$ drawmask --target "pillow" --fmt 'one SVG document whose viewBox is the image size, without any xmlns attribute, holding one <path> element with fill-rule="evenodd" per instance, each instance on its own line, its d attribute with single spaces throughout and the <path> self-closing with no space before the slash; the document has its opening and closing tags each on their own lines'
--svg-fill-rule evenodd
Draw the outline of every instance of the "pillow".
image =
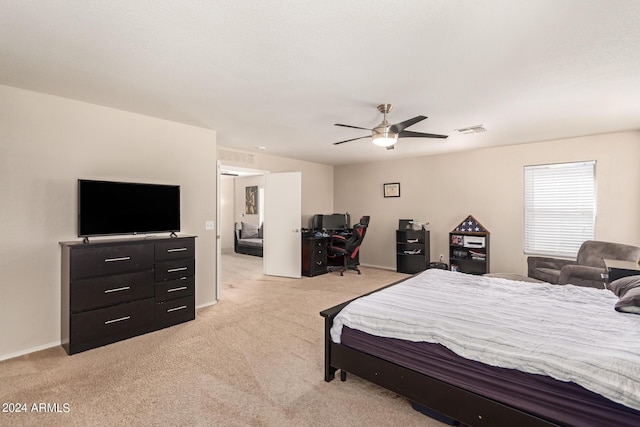
<svg viewBox="0 0 640 427">
<path fill-rule="evenodd" d="M 265 224 L 261 223 L 260 228 L 258 230 L 258 238 L 263 238 L 263 225 Z"/>
<path fill-rule="evenodd" d="M 615 309 L 620 312 L 625 312 L 629 313 L 640 314 L 640 276 L 631 276 L 623 277 L 612 282 L 607 287 L 619 297 L 619 301 L 615 304 Z"/>
<path fill-rule="evenodd" d="M 241 239 L 252 238 L 257 238 L 258 236 L 258 227 L 255 225 L 243 222 L 242 221 L 241 226 L 242 226 L 240 236 Z"/>
</svg>

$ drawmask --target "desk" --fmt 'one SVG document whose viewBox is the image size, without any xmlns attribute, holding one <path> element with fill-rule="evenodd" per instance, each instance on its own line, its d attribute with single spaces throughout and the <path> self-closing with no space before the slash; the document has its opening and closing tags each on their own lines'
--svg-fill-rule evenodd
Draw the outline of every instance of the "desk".
<svg viewBox="0 0 640 427">
<path fill-rule="evenodd" d="M 607 273 L 607 278 L 606 280 L 608 284 L 613 281 L 623 277 L 636 275 L 640 275 L 640 266 L 637 262 L 631 261 L 627 261 L 604 259 L 604 262 Z"/>
<path fill-rule="evenodd" d="M 311 277 L 327 273 L 327 246 L 329 238 L 325 237 L 303 236 L 302 239 L 302 270 L 301 275 Z"/>
</svg>

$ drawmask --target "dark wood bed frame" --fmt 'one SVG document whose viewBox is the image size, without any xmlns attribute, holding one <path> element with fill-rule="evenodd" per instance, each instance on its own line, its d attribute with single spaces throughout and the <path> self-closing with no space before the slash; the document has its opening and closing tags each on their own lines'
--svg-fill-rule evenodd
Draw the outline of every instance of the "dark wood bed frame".
<svg viewBox="0 0 640 427">
<path fill-rule="evenodd" d="M 335 317 L 351 300 L 319 312 L 325 320 L 325 347 L 324 380 L 328 382 L 334 379 L 336 371 L 340 370 L 341 380 L 345 382 L 347 371 L 405 397 L 411 401 L 470 426 L 532 426 L 557 426 L 557 424 L 461 388 L 349 347 L 331 342 L 330 331 Z M 367 295 L 406 280 L 405 279 L 369 293 Z"/>
</svg>

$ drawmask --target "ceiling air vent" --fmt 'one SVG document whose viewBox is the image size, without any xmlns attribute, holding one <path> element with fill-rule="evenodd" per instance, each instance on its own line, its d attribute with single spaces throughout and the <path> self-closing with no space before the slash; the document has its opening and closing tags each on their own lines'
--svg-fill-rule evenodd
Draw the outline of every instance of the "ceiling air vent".
<svg viewBox="0 0 640 427">
<path fill-rule="evenodd" d="M 475 125 L 477 126 L 472 126 L 464 128 L 456 129 L 459 132 L 463 134 L 470 134 L 474 133 L 485 132 L 486 128 L 482 125 Z"/>
</svg>

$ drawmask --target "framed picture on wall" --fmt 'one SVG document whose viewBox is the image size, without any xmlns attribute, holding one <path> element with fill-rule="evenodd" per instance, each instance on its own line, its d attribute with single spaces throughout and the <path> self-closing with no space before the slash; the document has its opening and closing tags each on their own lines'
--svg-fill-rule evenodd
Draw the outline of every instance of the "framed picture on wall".
<svg viewBox="0 0 640 427">
<path fill-rule="evenodd" d="M 258 214 L 258 186 L 246 186 L 245 189 L 245 214 Z"/>
<path fill-rule="evenodd" d="M 383 184 L 383 190 L 384 196 L 385 198 L 390 197 L 400 197 L 400 183 L 387 183 Z"/>
</svg>

